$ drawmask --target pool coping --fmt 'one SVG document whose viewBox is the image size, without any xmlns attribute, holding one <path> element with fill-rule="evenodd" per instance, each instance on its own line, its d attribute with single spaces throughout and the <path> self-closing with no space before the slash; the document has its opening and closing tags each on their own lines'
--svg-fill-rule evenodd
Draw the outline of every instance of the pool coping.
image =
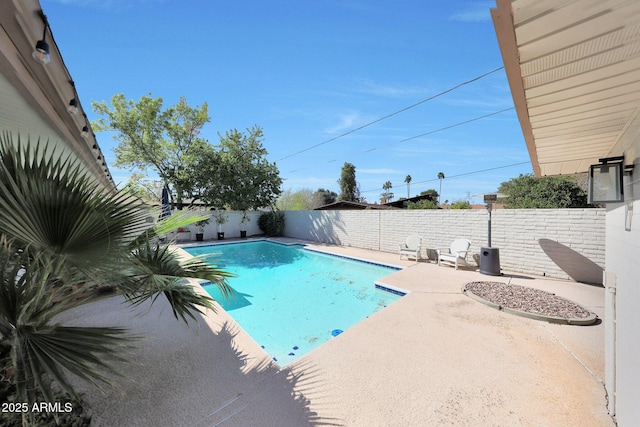
<svg viewBox="0 0 640 427">
<path fill-rule="evenodd" d="M 276 244 L 287 246 L 303 246 L 307 250 L 322 253 L 333 256 L 349 259 L 371 264 L 392 268 L 399 270 L 403 269 L 406 267 L 395 264 L 379 262 L 357 257 L 338 254 L 333 253 L 329 251 L 324 251 L 319 248 L 310 248 L 311 243 L 302 241 L 294 241 L 288 242 L 279 240 L 275 240 L 278 238 L 261 238 L 249 238 L 240 240 L 222 241 L 191 242 L 187 243 L 173 243 L 174 246 L 181 248 L 187 248 L 203 246 L 213 246 L 237 244 L 265 241 Z"/>
<path fill-rule="evenodd" d="M 395 271 L 374 281 L 374 286 L 379 289 L 397 295 L 404 296 L 410 294 L 410 290 L 384 283 L 383 280 L 406 268 L 405 266 L 382 262 L 369 260 L 364 258 L 333 253 L 333 252 L 311 247 L 309 242 L 301 241 L 287 241 L 275 240 L 278 238 L 259 237 L 246 239 L 227 241 L 222 241 L 192 242 L 185 244 L 178 244 L 174 243 L 174 246 L 180 249 L 204 246 L 216 246 L 257 242 L 263 241 L 286 246 L 302 246 L 305 250 L 339 258 L 351 260 L 373 265 L 395 269 Z M 182 252 L 189 257 L 196 258 L 184 250 Z M 199 281 L 198 284 L 202 286 L 211 282 L 205 282 Z"/>
<path fill-rule="evenodd" d="M 173 245 L 185 258 L 198 258 L 185 250 L 185 248 L 190 248 L 206 246 L 218 246 L 258 242 L 264 241 L 285 246 L 302 246 L 305 250 L 319 254 L 363 263 L 378 266 L 394 269 L 395 271 L 373 281 L 374 289 L 389 293 L 403 298 L 412 292 L 410 290 L 384 283 L 383 280 L 390 277 L 404 269 L 406 267 L 397 265 L 369 260 L 360 257 L 348 256 L 334 253 L 317 248 L 313 248 L 309 247 L 312 243 L 301 241 L 282 241 L 271 238 L 264 238 L 262 237 L 221 242 L 220 241 L 194 242 L 190 242 L 185 244 L 173 243 Z M 283 364 L 271 356 L 267 351 L 250 333 L 246 331 L 230 313 L 219 302 L 214 299 L 217 309 L 222 311 L 245 333 L 247 337 L 259 347 L 266 357 L 282 369 L 294 364 L 299 360 L 318 350 L 322 345 L 310 350 L 299 358 L 285 364 Z M 204 279 L 190 279 L 189 282 L 193 285 L 197 285 L 206 295 L 210 295 L 203 287 L 213 283 Z M 380 312 L 377 311 L 362 319 L 352 327 L 367 321 Z"/>
<path fill-rule="evenodd" d="M 406 268 L 385 278 L 384 282 L 412 290 L 410 294 L 299 359 L 299 363 L 280 368 L 223 309 L 216 313 L 208 310 L 189 326 L 175 321 L 168 303 L 161 298 L 151 307 L 146 305 L 129 309 L 118 296 L 84 305 L 67 314 L 79 324 L 104 326 L 105 320 L 149 339 L 134 352 L 136 364 L 118 368 L 125 379 L 120 390 L 83 388 L 98 425 L 255 425 L 257 419 L 263 425 L 300 425 L 319 424 L 342 425 L 475 425 L 480 423 L 521 424 L 614 426 L 606 411 L 606 401 L 601 379 L 604 374 L 602 355 L 604 321 L 603 313 L 604 289 L 564 280 L 514 274 L 515 280 L 543 290 L 550 290 L 594 310 L 603 321 L 588 327 L 575 328 L 511 315 L 474 302 L 460 291 L 463 283 L 487 278 L 477 271 L 402 261 Z M 311 246 L 324 246 L 328 251 L 394 262 L 398 254 L 308 241 Z M 205 293 L 193 278 L 195 292 Z"/>
</svg>

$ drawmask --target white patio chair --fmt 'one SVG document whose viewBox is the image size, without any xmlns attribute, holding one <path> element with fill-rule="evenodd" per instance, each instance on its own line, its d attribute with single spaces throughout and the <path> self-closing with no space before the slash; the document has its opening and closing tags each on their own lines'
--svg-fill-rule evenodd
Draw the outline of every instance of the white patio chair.
<svg viewBox="0 0 640 427">
<path fill-rule="evenodd" d="M 448 250 L 444 250 L 438 249 L 438 265 L 442 265 L 442 263 L 450 264 L 455 266 L 456 271 L 459 265 L 469 265 L 466 259 L 471 245 L 471 241 L 467 239 L 455 239 Z"/>
<path fill-rule="evenodd" d="M 408 259 L 411 257 L 415 258 L 417 262 L 421 257 L 422 239 L 418 234 L 408 235 L 404 243 L 399 245 L 400 260 L 404 254 Z"/>
</svg>

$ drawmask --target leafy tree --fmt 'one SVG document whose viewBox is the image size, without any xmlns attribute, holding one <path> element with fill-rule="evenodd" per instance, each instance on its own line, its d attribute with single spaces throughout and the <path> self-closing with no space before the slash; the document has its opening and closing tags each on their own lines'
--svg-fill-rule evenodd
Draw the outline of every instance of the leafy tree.
<svg viewBox="0 0 640 427">
<path fill-rule="evenodd" d="M 356 166 L 346 161 L 342 167 L 340 179 L 338 181 L 341 192 L 338 198 L 341 201 L 352 201 L 356 202 L 361 200 L 358 184 L 356 180 Z"/>
<path fill-rule="evenodd" d="M 280 210 L 311 210 L 323 205 L 324 204 L 320 193 L 314 191 L 310 189 L 301 189 L 294 192 L 290 189 L 281 193 L 276 203 L 277 208 Z"/>
<path fill-rule="evenodd" d="M 281 192 L 280 187 L 282 183 L 277 166 L 267 160 L 267 150 L 262 146 L 263 134 L 261 127 L 255 126 L 244 133 L 234 129 L 220 136 L 220 144 L 214 147 L 213 151 L 202 150 L 200 159 L 196 162 L 197 168 L 193 173 L 194 186 L 199 192 L 191 195 L 195 198 L 200 198 L 209 205 L 219 207 L 227 207 L 234 210 L 242 210 L 257 209 L 273 205 Z"/>
<path fill-rule="evenodd" d="M 124 329 L 108 327 L 69 327 L 58 324 L 54 316 L 92 300 L 100 288 L 115 287 L 133 305 L 156 300 L 159 295 L 165 295 L 176 318 L 185 321 L 203 308 L 213 309 L 211 298 L 200 295 L 191 287 L 183 284 L 182 277 L 206 279 L 218 285 L 225 295 L 231 290 L 224 280 L 229 275 L 198 260 L 183 261 L 169 247 L 158 242 L 157 236 L 177 227 L 203 218 L 197 216 L 185 219 L 185 215 L 174 215 L 154 225 L 147 222 L 151 214 L 146 206 L 125 193 L 107 192 L 89 176 L 80 162 L 44 144 L 24 144 L 5 135 L 0 143 L 0 400 L 20 402 L 54 401 L 54 383 L 78 401 L 78 396 L 66 376 L 71 373 L 92 383 L 110 382 L 103 373 L 112 371 L 108 361 L 123 360 L 120 351 L 132 341 Z M 35 424 L 25 412 L 22 424 Z"/>
<path fill-rule="evenodd" d="M 471 209 L 471 205 L 469 201 L 467 200 L 460 200 L 452 202 L 450 208 L 453 209 Z"/>
<path fill-rule="evenodd" d="M 498 191 L 509 196 L 504 199 L 505 208 L 576 208 L 591 207 L 587 202 L 587 192 L 579 186 L 575 177 L 568 176 L 546 177 L 537 178 L 531 174 L 520 174 L 519 176 L 501 184 Z"/>
<path fill-rule="evenodd" d="M 438 205 L 436 201 L 434 200 L 430 200 L 424 199 L 426 200 L 420 200 L 416 202 L 413 202 L 409 201 L 407 207 L 407 209 L 437 209 Z"/>
<path fill-rule="evenodd" d="M 439 193 L 434 189 L 429 189 L 425 191 L 423 191 L 419 194 L 422 195 L 428 195 L 430 196 L 432 200 L 438 200 L 439 198 Z"/>
<path fill-rule="evenodd" d="M 383 189 L 384 191 L 381 195 L 381 196 L 384 200 L 384 204 L 392 200 L 394 195 L 390 190 L 392 188 L 392 184 L 390 181 L 386 181 L 383 185 Z"/>
<path fill-rule="evenodd" d="M 407 184 L 407 198 L 410 198 L 410 183 L 412 180 L 412 179 L 411 175 L 407 175 L 405 178 L 404 182 Z"/>
<path fill-rule="evenodd" d="M 317 195 L 320 196 L 322 202 L 321 206 L 324 205 L 334 203 L 338 198 L 338 194 L 334 192 L 327 189 L 321 188 L 319 188 L 316 192 Z"/>
<path fill-rule="evenodd" d="M 148 203 L 157 203 L 160 199 L 159 195 L 162 190 L 162 184 L 158 181 L 154 181 L 145 179 L 145 175 L 141 173 L 133 173 L 121 191 L 128 193 L 137 198 L 143 200 Z"/>
<path fill-rule="evenodd" d="M 111 99 L 111 109 L 106 102 L 92 102 L 93 110 L 104 117 L 91 124 L 96 131 L 115 131 L 114 138 L 119 144 L 114 150 L 116 157 L 115 166 L 120 167 L 136 168 L 142 171 L 151 169 L 157 173 L 165 186 L 172 188 L 171 199 L 175 195 L 179 209 L 182 205 L 183 193 L 191 186 L 193 165 L 202 150 L 210 150 L 207 141 L 199 137 L 199 133 L 205 124 L 210 121 L 207 104 L 190 108 L 185 98 L 181 98 L 177 104 L 163 110 L 163 99 L 144 96 L 137 102 L 127 100 L 123 94 L 116 94 Z"/>
<path fill-rule="evenodd" d="M 293 210 L 295 202 L 294 201 L 294 192 L 290 189 L 282 191 L 278 198 L 276 202 L 276 208 L 279 210 Z"/>
</svg>

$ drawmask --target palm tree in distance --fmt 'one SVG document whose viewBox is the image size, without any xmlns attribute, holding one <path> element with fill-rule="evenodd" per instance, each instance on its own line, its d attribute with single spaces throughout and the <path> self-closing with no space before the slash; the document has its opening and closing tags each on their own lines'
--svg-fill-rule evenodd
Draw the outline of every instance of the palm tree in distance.
<svg viewBox="0 0 640 427">
<path fill-rule="evenodd" d="M 445 177 L 444 173 L 443 172 L 439 172 L 437 176 L 440 182 L 440 185 L 438 198 L 438 202 L 440 202 L 441 193 L 442 183 L 442 182 Z"/>
<path fill-rule="evenodd" d="M 407 199 L 411 198 L 410 197 L 410 183 L 412 180 L 412 179 L 411 175 L 407 175 L 405 178 L 404 182 L 407 184 Z"/>
<path fill-rule="evenodd" d="M 386 203 L 390 201 L 393 197 L 393 193 L 389 191 L 392 187 L 392 183 L 390 181 L 386 181 L 383 185 L 383 190 L 385 190 L 382 194 L 383 200 L 384 198 L 384 203 Z"/>
</svg>

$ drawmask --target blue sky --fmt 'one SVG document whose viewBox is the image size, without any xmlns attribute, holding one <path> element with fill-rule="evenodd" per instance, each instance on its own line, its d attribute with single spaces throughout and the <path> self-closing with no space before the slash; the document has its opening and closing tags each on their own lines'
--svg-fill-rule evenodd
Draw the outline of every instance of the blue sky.
<svg viewBox="0 0 640 427">
<path fill-rule="evenodd" d="M 269 160 L 276 162 L 287 190 L 327 188 L 339 192 L 338 180 L 343 162 L 353 163 L 363 196 L 372 202 L 379 198 L 383 183 L 391 180 L 396 197 L 407 196 L 406 175 L 412 175 L 411 196 L 430 188 L 439 189 L 438 172 L 443 172 L 442 200 L 460 200 L 475 194 L 495 191 L 502 181 L 533 171 L 514 109 L 463 125 L 441 129 L 514 107 L 504 69 L 333 141 L 326 141 L 455 87 L 503 65 L 489 11 L 493 1 L 409 0 L 398 2 L 387 0 L 226 0 L 40 0 L 90 121 L 98 118 L 90 108 L 91 101 L 107 101 L 118 92 L 135 101 L 146 95 L 163 98 L 166 108 L 184 96 L 192 107 L 207 102 L 212 121 L 204 127 L 202 136 L 217 144 L 218 134 L 234 128 L 241 130 L 257 125 L 263 127 Z M 132 172 L 113 168 L 115 140 L 108 133 L 98 133 L 98 139 L 116 182 L 125 182 Z"/>
</svg>

